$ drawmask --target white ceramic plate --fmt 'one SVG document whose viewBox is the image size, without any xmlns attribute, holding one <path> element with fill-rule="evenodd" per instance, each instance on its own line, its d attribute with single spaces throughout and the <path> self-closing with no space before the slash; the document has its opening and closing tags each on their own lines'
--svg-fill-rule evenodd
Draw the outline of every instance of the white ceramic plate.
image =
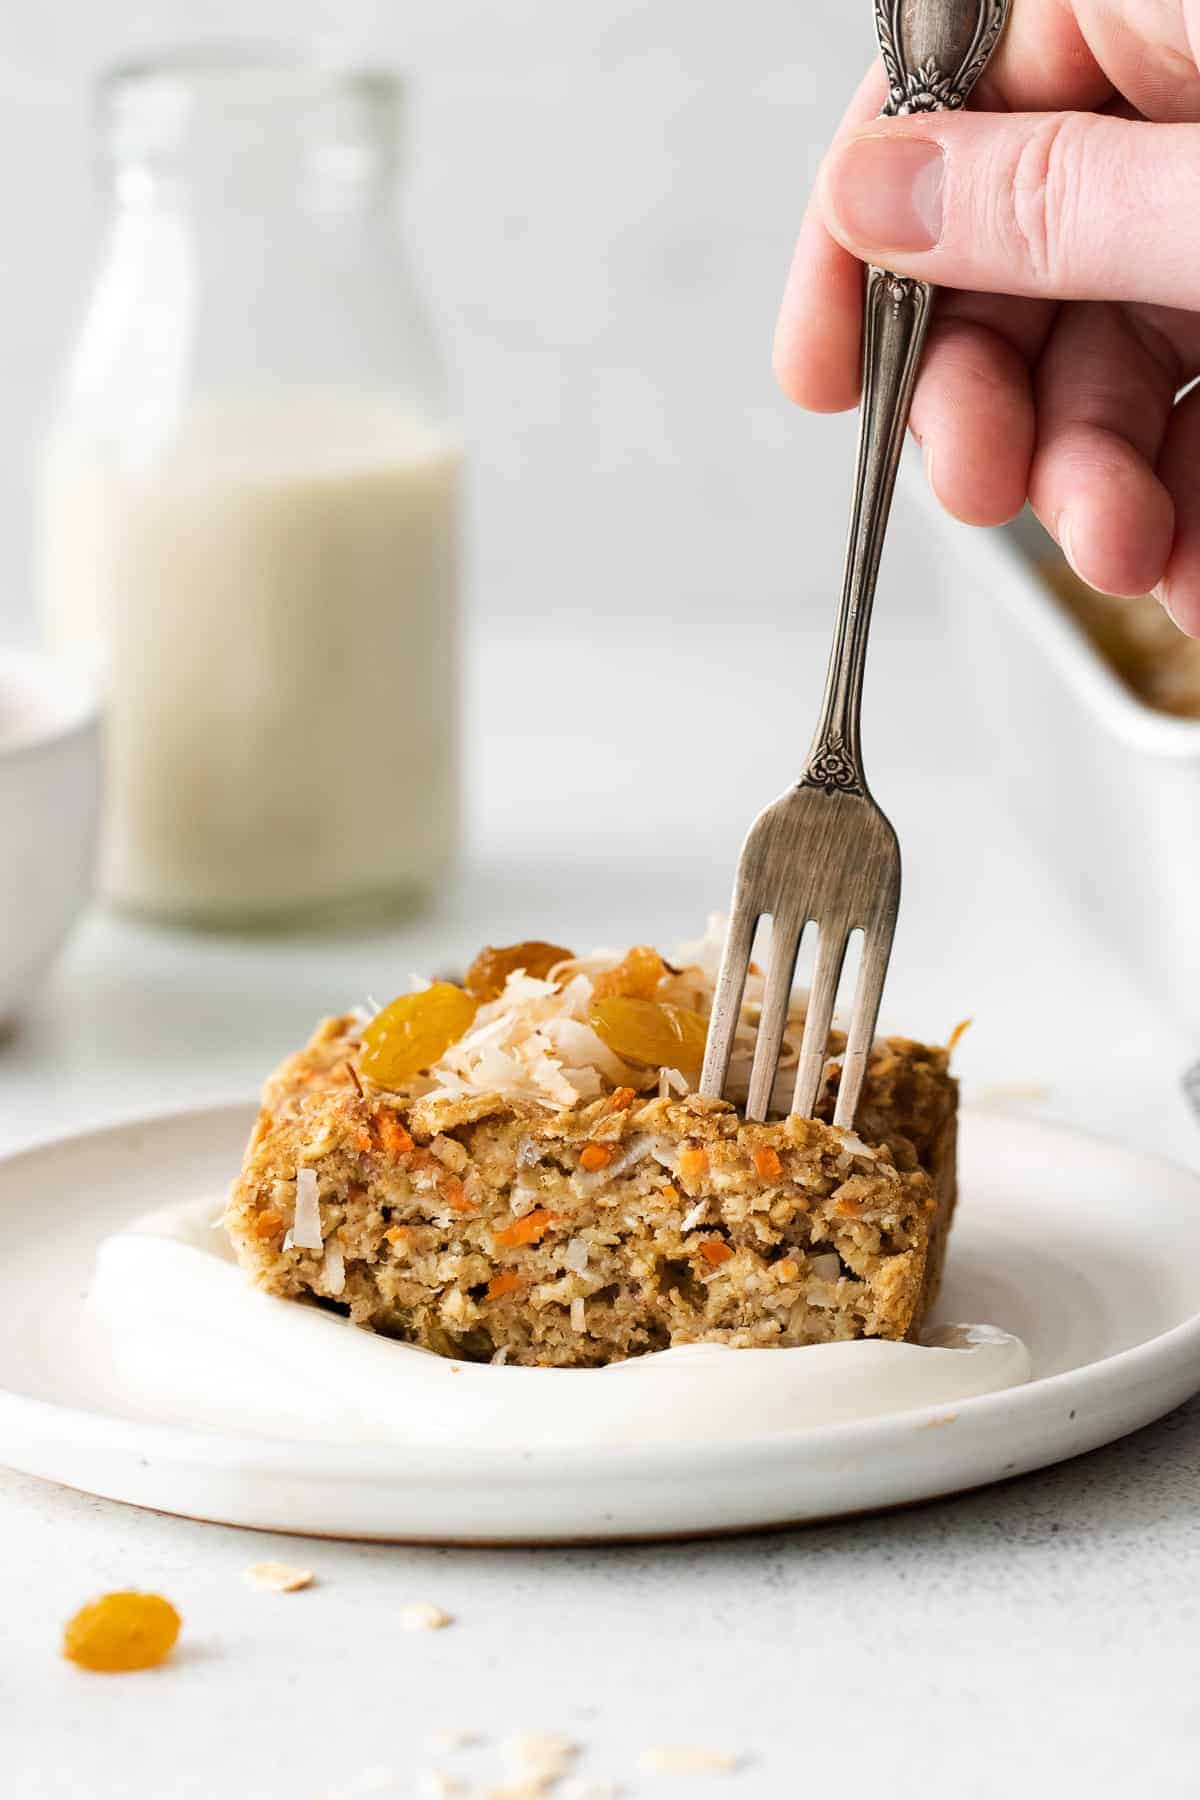
<svg viewBox="0 0 1200 1800">
<path fill-rule="evenodd" d="M 251 1438 L 113 1416 L 91 1402 L 51 1320 L 66 1322 L 81 1302 L 98 1240 L 157 1206 L 222 1191 L 239 1159 L 253 1111 L 241 1107 L 177 1115 L 61 1141 L 0 1162 L 0 1319 L 0 1458 L 16 1468 L 108 1498 L 230 1524 L 316 1534 L 446 1542 L 542 1542 L 705 1533 L 806 1521 L 942 1496 L 1038 1468 L 1102 1445 L 1164 1414 L 1200 1386 L 1200 1176 L 1059 1128 L 980 1112 L 963 1120 L 962 1195 L 939 1316 L 994 1322 L 1024 1337 L 1034 1356 L 1030 1385 L 939 1407 L 726 1444 L 522 1452 L 390 1448 Z"/>
</svg>

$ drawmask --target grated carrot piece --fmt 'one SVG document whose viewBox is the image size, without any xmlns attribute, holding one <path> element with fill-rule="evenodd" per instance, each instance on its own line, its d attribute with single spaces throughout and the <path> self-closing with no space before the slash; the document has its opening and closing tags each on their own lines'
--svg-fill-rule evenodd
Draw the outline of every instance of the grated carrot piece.
<svg viewBox="0 0 1200 1800">
<path fill-rule="evenodd" d="M 391 1244 L 396 1245 L 406 1241 L 409 1235 L 410 1228 L 403 1225 L 396 1225 L 387 1229 L 384 1234 L 385 1239 Z"/>
<path fill-rule="evenodd" d="M 799 1264 L 793 1259 L 785 1258 L 775 1265 L 775 1272 L 778 1279 L 782 1282 L 791 1282 L 796 1280 L 800 1272 Z"/>
<path fill-rule="evenodd" d="M 474 1203 L 468 1198 L 461 1177 L 448 1173 L 443 1179 L 440 1185 L 441 1194 L 453 1210 L 462 1213 L 469 1213 L 475 1210 Z"/>
<path fill-rule="evenodd" d="M 376 1116 L 376 1128 L 381 1145 L 393 1157 L 398 1158 L 411 1152 L 414 1147 L 414 1140 L 394 1111 L 381 1107 Z"/>
<path fill-rule="evenodd" d="M 778 1178 L 783 1173 L 783 1166 L 780 1157 L 773 1147 L 763 1146 L 753 1151 L 753 1160 L 756 1171 L 761 1179 L 770 1180 Z"/>
<path fill-rule="evenodd" d="M 489 1283 L 487 1291 L 487 1298 L 492 1300 L 501 1298 L 516 1291 L 521 1285 L 521 1278 L 515 1271 L 505 1271 L 494 1277 Z"/>
<path fill-rule="evenodd" d="M 664 1198 L 669 1204 L 674 1205 L 679 1204 L 680 1200 L 680 1196 L 678 1190 L 670 1183 L 664 1185 L 661 1191 Z"/>
<path fill-rule="evenodd" d="M 496 1244 L 506 1249 L 538 1244 L 550 1229 L 558 1223 L 558 1216 L 548 1209 L 537 1208 L 513 1222 L 513 1224 L 493 1234 Z"/>
<path fill-rule="evenodd" d="M 952 1054 L 963 1037 L 974 1023 L 974 1019 L 969 1017 L 958 1022 L 950 1034 L 946 1047 L 948 1054 Z"/>
<path fill-rule="evenodd" d="M 615 1111 L 627 1110 L 634 1102 L 637 1096 L 634 1088 L 623 1086 L 616 1089 L 611 1097 L 610 1110 Z"/>
<path fill-rule="evenodd" d="M 731 1259 L 734 1253 L 728 1244 L 724 1240 L 717 1238 L 702 1240 L 699 1248 L 701 1256 L 714 1268 Z"/>
<path fill-rule="evenodd" d="M 838 1202 L 834 1210 L 840 1216 L 852 1219 L 861 1218 L 864 1210 L 863 1202 L 855 1199 L 847 1198 Z"/>
<path fill-rule="evenodd" d="M 709 1164 L 708 1152 L 703 1147 L 688 1147 L 681 1152 L 679 1160 L 680 1173 L 685 1180 L 698 1180 L 708 1172 Z"/>
<path fill-rule="evenodd" d="M 610 1146 L 600 1143 L 590 1143 L 585 1146 L 580 1155 L 580 1165 L 589 1172 L 598 1172 L 607 1167 L 613 1159 L 613 1151 Z"/>
</svg>

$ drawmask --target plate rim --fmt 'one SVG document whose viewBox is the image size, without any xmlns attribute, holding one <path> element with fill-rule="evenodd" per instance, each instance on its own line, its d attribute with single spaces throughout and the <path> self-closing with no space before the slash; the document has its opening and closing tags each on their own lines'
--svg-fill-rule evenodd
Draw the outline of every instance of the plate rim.
<svg viewBox="0 0 1200 1800">
<path fill-rule="evenodd" d="M 1098 1385 L 1126 1390 L 1150 1373 L 1160 1380 L 1193 1364 L 1194 1391 L 1200 1391 L 1200 1306 L 1166 1331 L 1081 1366 L 997 1392 L 874 1416 L 713 1443 L 641 1445 L 604 1444 L 509 1449 L 357 1443 L 259 1436 L 91 1410 L 22 1393 L 0 1382 L 0 1433 L 15 1425 L 26 1441 L 72 1443 L 124 1456 L 159 1456 L 190 1467 L 211 1466 L 216 1458 L 239 1470 L 323 1480 L 345 1475 L 349 1457 L 359 1483 L 446 1482 L 468 1474 L 511 1488 L 551 1480 L 577 1480 L 588 1471 L 634 1479 L 680 1478 L 733 1465 L 746 1474 L 752 1464 L 766 1474 L 790 1465 L 807 1451 L 849 1449 L 866 1434 L 879 1453 L 946 1415 L 983 1427 L 1060 1399 L 1068 1401 Z M 168 1108 L 46 1138 L 0 1156 L 0 1179 L 15 1165 L 55 1151 L 141 1129 L 210 1124 L 252 1115 L 257 1102 L 241 1100 Z M 1015 1127 L 1028 1136 L 1074 1140 L 1192 1184 L 1200 1200 L 1200 1170 L 1065 1123 L 978 1106 L 962 1108 L 959 1120 Z M 6 1443 L 0 1444 L 0 1464 L 9 1464 Z"/>
</svg>

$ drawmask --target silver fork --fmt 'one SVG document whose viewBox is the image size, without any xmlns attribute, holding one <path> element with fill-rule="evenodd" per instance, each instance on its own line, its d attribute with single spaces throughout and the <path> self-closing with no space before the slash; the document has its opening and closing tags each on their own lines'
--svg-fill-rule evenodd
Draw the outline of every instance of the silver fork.
<svg viewBox="0 0 1200 1800">
<path fill-rule="evenodd" d="M 745 1117 L 765 1120 L 776 1078 L 801 938 L 810 923 L 818 927 L 817 953 L 796 1078 L 793 1113 L 811 1117 L 822 1085 L 829 1032 L 849 939 L 857 929 L 864 933 L 862 959 L 843 1060 L 833 1123 L 852 1128 L 872 1047 L 898 912 L 902 869 L 897 835 L 869 792 L 863 772 L 860 735 L 861 698 L 871 607 L 917 370 L 934 297 L 931 286 L 871 267 L 865 285 L 863 382 L 858 457 L 842 595 L 819 722 L 801 782 L 757 818 L 741 853 L 699 1092 L 720 1097 L 725 1086 L 755 934 L 761 917 L 771 917 L 771 941 Z M 885 116 L 960 108 L 982 73 L 1003 31 L 1011 0 L 874 0 L 876 30 L 890 87 Z"/>
</svg>

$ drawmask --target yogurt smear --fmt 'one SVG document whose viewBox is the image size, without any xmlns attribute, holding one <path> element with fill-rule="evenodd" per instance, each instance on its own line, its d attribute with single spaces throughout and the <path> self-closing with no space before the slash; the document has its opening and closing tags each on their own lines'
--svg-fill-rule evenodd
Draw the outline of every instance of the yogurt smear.
<svg viewBox="0 0 1200 1800">
<path fill-rule="evenodd" d="M 319 1309 L 259 1293 L 247 1282 L 222 1231 L 213 1228 L 214 1202 L 207 1197 L 149 1215 L 102 1243 L 84 1314 L 80 1350 L 96 1399 L 112 1411 L 172 1423 L 274 1438 L 317 1442 L 516 1450 L 732 1442 L 959 1402 L 1027 1382 L 1031 1372 L 1029 1352 L 1019 1338 L 989 1325 L 939 1326 L 927 1332 L 921 1345 L 869 1340 L 792 1349 L 744 1350 L 704 1344 L 683 1346 L 594 1370 L 535 1369 L 459 1363 L 371 1334 Z"/>
</svg>

